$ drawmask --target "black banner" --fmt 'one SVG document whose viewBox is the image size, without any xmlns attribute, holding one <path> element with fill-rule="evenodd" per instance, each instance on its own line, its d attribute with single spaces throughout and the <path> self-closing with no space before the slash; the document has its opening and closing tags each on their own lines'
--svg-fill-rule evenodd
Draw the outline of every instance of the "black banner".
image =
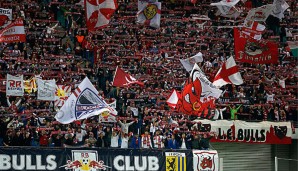
<svg viewBox="0 0 298 171">
<path fill-rule="evenodd" d="M 191 150 L 175 150 L 143 149 L 121 149 L 111 148 L 107 149 L 93 148 L 43 148 L 21 147 L 14 147 L 10 148 L 0 148 L 0 170 L 24 170 L 28 171 L 45 170 L 56 170 L 63 171 L 67 170 L 80 171 L 96 171 L 100 170 L 115 171 L 163 171 L 167 170 L 180 171 L 189 171 L 193 170 L 193 159 Z M 186 163 L 186 167 L 178 167 L 179 163 Z M 165 155 L 165 152 L 173 152 L 171 157 Z M 172 164 L 175 160 L 178 164 Z M 172 168 L 165 169 L 170 166 Z"/>
</svg>

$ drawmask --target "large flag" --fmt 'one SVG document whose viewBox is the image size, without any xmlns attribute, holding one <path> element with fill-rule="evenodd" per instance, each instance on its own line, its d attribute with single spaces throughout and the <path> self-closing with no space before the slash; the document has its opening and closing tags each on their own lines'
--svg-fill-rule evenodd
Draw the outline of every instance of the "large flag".
<svg viewBox="0 0 298 171">
<path fill-rule="evenodd" d="M 132 84 L 137 84 L 141 86 L 144 86 L 144 83 L 136 80 L 135 78 L 128 74 L 119 67 L 117 66 L 114 77 L 113 82 L 113 86 L 119 87 L 123 87 L 128 86 Z"/>
<path fill-rule="evenodd" d="M 223 15 L 224 13 L 224 15 L 229 13 L 230 9 L 234 7 L 240 0 L 221 0 L 220 2 L 214 3 L 209 4 L 212 6 L 216 6 Z"/>
<path fill-rule="evenodd" d="M 23 79 L 23 75 L 19 76 L 15 76 L 8 74 L 7 73 L 6 88 L 6 96 L 23 96 L 24 94 L 24 88 Z"/>
<path fill-rule="evenodd" d="M 269 5 L 266 5 L 256 8 L 251 9 L 245 19 L 245 22 L 252 21 L 250 22 L 255 21 L 265 22 L 268 17 L 272 12 L 273 6 L 272 4 L 267 4 Z"/>
<path fill-rule="evenodd" d="M 272 15 L 280 19 L 282 19 L 284 16 L 284 12 L 288 7 L 289 9 L 289 6 L 285 0 L 274 0 L 273 5 L 273 7 L 271 15 Z"/>
<path fill-rule="evenodd" d="M 259 41 L 252 38 L 244 34 L 236 28 L 234 28 L 234 38 L 235 54 L 236 60 L 243 62 L 249 63 L 260 64 L 264 64 L 277 63 L 278 59 L 278 46 L 276 43 L 268 41 L 262 40 Z"/>
<path fill-rule="evenodd" d="M 37 97 L 38 100 L 53 101 L 55 100 L 56 85 L 56 81 L 54 79 L 52 80 L 47 80 L 37 79 L 37 84 L 38 88 Z"/>
<path fill-rule="evenodd" d="M 200 62 L 204 61 L 203 60 L 202 53 L 200 52 L 195 55 L 189 58 L 185 59 L 179 59 L 184 68 L 188 71 L 186 72 L 190 72 L 193 68 L 195 63 Z"/>
<path fill-rule="evenodd" d="M 266 27 L 263 25 L 255 21 L 246 21 L 248 22 L 244 23 L 244 27 L 241 28 L 241 31 L 245 34 L 257 40 L 260 40 L 262 38 L 262 34 L 264 31 Z"/>
<path fill-rule="evenodd" d="M 138 3 L 138 5 L 137 22 L 142 24 L 156 28 L 158 28 L 160 27 L 161 9 L 161 2 L 148 2 L 139 0 Z"/>
<path fill-rule="evenodd" d="M 3 27 L 1 26 L 5 27 L 8 23 L 11 19 L 12 21 L 12 9 L 10 9 L 0 8 L 0 27 Z"/>
<path fill-rule="evenodd" d="M 24 42 L 26 41 L 26 37 L 24 28 L 24 24 L 22 19 L 17 19 L 16 21 L 10 24 L 0 31 L 0 42 L 10 43 L 15 42 Z"/>
<path fill-rule="evenodd" d="M 167 100 L 166 103 L 167 101 L 168 106 L 174 109 L 175 109 L 179 99 L 181 96 L 182 95 L 175 90 L 173 90 L 170 96 Z"/>
<path fill-rule="evenodd" d="M 184 114 L 201 116 L 201 113 L 205 110 L 209 108 L 213 108 L 215 99 L 219 98 L 222 92 L 222 91 L 212 84 L 198 66 L 196 63 L 194 67 L 191 72 L 190 77 L 186 83 L 181 93 L 181 95 L 176 106 L 177 111 L 184 113 Z"/>
<path fill-rule="evenodd" d="M 220 87 L 227 84 L 232 84 L 239 85 L 243 84 L 243 80 L 237 66 L 233 57 L 229 57 L 226 62 L 224 62 L 222 66 L 217 73 L 214 79 L 213 85 Z"/>
<path fill-rule="evenodd" d="M 57 113 L 55 117 L 56 120 L 63 124 L 67 124 L 77 120 L 80 120 L 88 118 L 96 115 L 100 115 L 104 113 L 109 116 L 110 108 L 106 102 L 98 95 L 98 92 L 87 77 L 78 85 L 78 86 L 74 91 L 69 97 L 61 108 Z"/>
<path fill-rule="evenodd" d="M 57 85 L 55 94 L 56 98 L 55 96 L 55 103 L 54 101 L 55 106 L 63 106 L 64 103 L 70 95 L 71 93 L 71 86 Z"/>
<path fill-rule="evenodd" d="M 109 24 L 110 19 L 115 11 L 118 7 L 117 1 L 115 0 L 85 0 L 86 18 L 86 22 L 88 30 L 95 30 L 103 27 Z"/>
</svg>

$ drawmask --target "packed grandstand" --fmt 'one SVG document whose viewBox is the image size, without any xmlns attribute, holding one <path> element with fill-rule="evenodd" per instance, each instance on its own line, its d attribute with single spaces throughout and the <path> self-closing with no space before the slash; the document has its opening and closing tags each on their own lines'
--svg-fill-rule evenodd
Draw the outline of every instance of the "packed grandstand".
<svg viewBox="0 0 298 171">
<path fill-rule="evenodd" d="M 248 45 L 246 54 L 253 56 L 258 52 L 261 56 L 257 59 L 244 58 L 235 48 L 236 32 L 240 32 L 250 10 L 272 3 L 272 0 L 242 0 L 230 7 L 235 13 L 223 14 L 219 7 L 209 4 L 219 2 L 214 0 L 161 0 L 161 7 L 152 5 L 140 12 L 137 0 L 117 0 L 118 5 L 114 5 L 113 14 L 109 14 L 110 9 L 99 11 L 97 15 L 103 14 L 108 19 L 104 26 L 97 29 L 89 29 L 94 26 L 85 13 L 90 6 L 89 1 L 71 0 L 6 0 L 0 2 L 1 13 L 0 76 L 0 119 L 0 146 L 80 147 L 151 148 L 180 149 L 209 149 L 209 141 L 212 137 L 222 136 L 200 124 L 207 120 L 213 121 L 218 120 L 259 122 L 266 121 L 281 122 L 290 121 L 293 128 L 297 123 L 297 46 L 298 36 L 297 25 L 298 13 L 296 0 L 286 0 L 289 6 L 283 13 L 283 17 L 270 15 L 259 23 L 266 27 L 265 31 L 249 32 L 252 45 Z M 201 80 L 200 85 L 215 80 L 218 75 L 224 77 L 228 74 L 218 74 L 219 69 L 224 70 L 227 60 L 233 58 L 239 77 L 243 80 L 236 84 L 227 78 L 222 78 L 227 84 L 210 88 L 210 94 L 218 91 L 216 95 L 194 102 L 187 110 L 183 103 L 196 98 L 184 93 L 190 83 L 195 87 L 198 79 L 192 79 L 195 72 L 207 81 Z M 72 112 L 63 112 L 62 108 L 68 108 L 67 97 L 79 98 L 75 108 L 82 112 L 76 115 L 83 118 L 64 122 L 59 120 Z M 5 30 L 13 22 L 24 23 L 25 37 L 5 37 Z M 78 87 L 87 78 L 97 90 L 82 93 Z M 106 104 L 110 104 L 108 109 L 89 117 L 84 112 L 100 108 Z M 140 14 L 147 18 L 141 24 L 137 19 Z M 200 97 L 196 90 L 190 87 L 190 91 Z M 153 21 L 155 15 L 159 15 L 160 20 Z M 251 35 L 259 34 L 263 38 L 256 38 Z M 200 69 L 193 71 L 194 63 Z M 3 11 L 7 10 L 13 13 L 9 15 Z M 54 93 L 52 85 L 50 80 L 54 80 Z M 189 59 L 195 57 L 195 63 Z M 97 95 L 89 95 L 96 91 Z M 21 82 L 16 82 L 21 76 Z M 115 77 L 119 71 L 120 76 Z M 267 50 L 266 54 L 261 54 Z"/>
</svg>

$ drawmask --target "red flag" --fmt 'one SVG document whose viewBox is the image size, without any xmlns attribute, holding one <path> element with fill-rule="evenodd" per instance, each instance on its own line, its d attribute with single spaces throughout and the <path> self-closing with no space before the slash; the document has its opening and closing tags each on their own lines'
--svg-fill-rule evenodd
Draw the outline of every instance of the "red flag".
<svg viewBox="0 0 298 171">
<path fill-rule="evenodd" d="M 24 27 L 23 20 L 21 19 L 17 19 L 16 21 L 10 24 L 2 30 L 0 32 L 0 42 L 4 42 L 8 43 L 15 42 L 24 42 L 26 41 L 26 37 Z"/>
<path fill-rule="evenodd" d="M 115 0 L 84 0 L 86 15 L 87 26 L 88 30 L 95 30 L 103 27 L 109 24 L 109 21 L 115 11 L 118 7 L 117 1 Z"/>
<path fill-rule="evenodd" d="M 247 63 L 262 64 L 277 63 L 278 59 L 278 45 L 275 43 L 269 41 L 261 40 L 259 41 L 254 39 L 249 36 L 246 35 L 240 31 L 236 28 L 234 28 L 234 36 L 235 54 L 236 60 Z"/>
<path fill-rule="evenodd" d="M 174 89 L 171 94 L 169 98 L 168 98 L 166 102 L 167 102 L 168 106 L 174 109 L 175 109 L 179 99 L 181 96 L 181 94 L 179 93 Z"/>
<path fill-rule="evenodd" d="M 135 78 L 130 75 L 126 73 L 121 68 L 117 67 L 116 70 L 113 82 L 113 86 L 119 87 L 123 87 L 128 86 L 132 84 L 137 84 L 141 86 L 144 86 L 144 83 L 136 80 Z"/>
</svg>

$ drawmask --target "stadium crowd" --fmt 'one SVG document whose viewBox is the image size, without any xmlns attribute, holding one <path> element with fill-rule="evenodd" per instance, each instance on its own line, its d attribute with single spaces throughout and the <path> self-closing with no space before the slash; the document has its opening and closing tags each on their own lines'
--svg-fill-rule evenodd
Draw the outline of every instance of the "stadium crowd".
<svg viewBox="0 0 298 171">
<path fill-rule="evenodd" d="M 0 2 L 0 8 L 13 8 L 13 20 L 22 17 L 25 23 L 27 43 L 0 43 L 0 80 L 1 97 L 0 106 L 0 146 L 51 146 L 58 147 L 77 146 L 134 148 L 209 149 L 209 140 L 214 134 L 196 134 L 200 129 L 200 124 L 191 122 L 198 116 L 187 116 L 170 109 L 165 102 L 173 88 L 180 91 L 183 87 L 183 83 L 189 75 L 178 60 L 190 57 L 197 53 L 202 51 L 204 61 L 198 64 L 208 77 L 212 81 L 221 64 L 230 56 L 234 56 L 233 35 L 232 26 L 242 24 L 249 9 L 273 2 L 266 0 L 248 0 L 237 5 L 243 12 L 236 20 L 215 15 L 217 8 L 209 6 L 212 0 L 197 1 L 194 5 L 189 1 L 176 0 L 162 1 L 161 27 L 157 29 L 144 26 L 136 23 L 137 0 L 118 0 L 119 7 L 112 18 L 109 25 L 103 29 L 95 32 L 88 32 L 85 21 L 84 10 L 79 0 L 7 0 Z M 238 86 L 229 84 L 221 88 L 223 92 L 221 98 L 216 101 L 216 109 L 210 111 L 213 119 L 235 119 L 261 121 L 297 121 L 297 60 L 289 50 L 286 41 L 298 41 L 297 26 L 298 13 L 297 6 L 294 1 L 288 1 L 290 7 L 285 13 L 285 18 L 281 21 L 271 16 L 267 20 L 267 29 L 262 37 L 279 42 L 279 59 L 278 64 L 255 64 L 237 63 L 245 83 Z M 73 90 L 86 76 L 92 81 L 102 96 L 110 102 L 116 100 L 116 108 L 119 116 L 116 123 L 98 123 L 98 116 L 65 125 L 59 124 L 54 118 L 57 109 L 53 102 L 36 100 L 36 91 L 28 92 L 22 97 L 6 97 L 4 83 L 7 73 L 14 75 L 23 74 L 25 81 L 37 75 L 45 79 L 55 79 L 57 84 L 66 85 L 71 85 Z M 145 82 L 145 87 L 133 86 L 122 88 L 112 86 L 113 77 L 117 66 L 121 67 L 139 80 Z M 137 107 L 137 112 L 130 110 Z"/>
</svg>

